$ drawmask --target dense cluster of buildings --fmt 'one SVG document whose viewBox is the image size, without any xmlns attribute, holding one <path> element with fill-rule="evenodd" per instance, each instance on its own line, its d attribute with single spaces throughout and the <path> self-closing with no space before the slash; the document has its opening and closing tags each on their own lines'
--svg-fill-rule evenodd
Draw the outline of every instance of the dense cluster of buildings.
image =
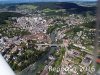
<svg viewBox="0 0 100 75">
<path fill-rule="evenodd" d="M 41 32 L 46 33 L 47 28 L 48 30 L 48 25 L 45 19 L 42 19 L 44 18 L 40 16 L 34 17 L 36 16 L 33 16 L 29 17 L 24 17 L 14 18 L 12 18 L 16 20 L 16 22 L 14 22 L 14 25 L 23 29 L 25 29 L 32 33 L 33 34 L 35 34 Z"/>
<path fill-rule="evenodd" d="M 65 36 L 67 35 L 64 33 L 66 32 L 72 28 L 73 26 L 73 28 L 78 25 L 82 25 L 81 24 L 90 22 L 95 20 L 96 19 L 91 17 L 93 16 L 90 16 L 90 18 L 80 16 L 82 15 L 77 15 L 73 14 L 65 17 L 61 17 L 59 16 L 51 18 L 51 17 L 47 20 L 43 18 L 45 17 L 37 16 L 29 16 L 17 17 L 19 18 L 15 17 L 12 17 L 13 22 L 13 26 L 18 27 L 22 29 L 28 30 L 31 34 L 23 36 L 15 36 L 11 38 L 1 36 L 3 35 L 1 33 L 0 36 L 0 51 L 6 60 L 7 61 L 16 60 L 13 62 L 17 63 L 16 62 L 17 57 L 22 55 L 24 50 L 24 49 L 21 45 L 22 42 L 25 42 L 27 45 L 27 40 L 36 40 L 36 43 L 41 44 L 46 44 L 44 43 L 51 44 L 51 39 L 49 35 L 47 34 L 46 33 L 48 29 L 49 26 L 52 25 L 59 24 L 63 24 L 65 25 L 61 27 L 63 28 L 57 28 L 56 33 L 57 33 L 56 36 L 56 40 L 54 41 L 58 42 L 58 40 L 63 41 L 65 41 L 64 46 L 67 46 L 64 48 L 67 49 L 65 53 L 65 55 L 64 55 L 62 60 L 61 67 L 66 67 L 64 66 L 70 67 L 76 64 L 77 64 L 77 66 L 79 65 L 83 67 L 90 67 L 91 63 L 92 65 L 93 59 L 92 60 L 93 55 L 91 53 L 84 51 L 87 49 L 84 45 L 83 47 L 80 37 L 84 38 L 82 39 L 84 40 L 86 36 L 84 32 L 85 31 L 81 31 L 77 32 L 76 36 L 69 38 L 68 36 L 70 35 Z M 51 56 L 48 56 L 49 60 L 54 61 L 56 60 L 56 56 L 55 58 L 53 55 L 49 55 Z M 44 49 L 48 46 L 39 46 L 38 45 L 37 50 L 46 50 Z M 66 47 L 70 46 L 69 45 L 70 44 L 72 44 L 77 48 L 73 49 L 74 48 L 68 49 Z M 61 70 L 60 75 L 65 75 L 68 73 L 63 71 L 62 71 Z M 73 71 L 73 73 L 74 75 L 78 75 L 78 72 Z M 67 41 L 64 40 L 64 37 L 67 37 Z M 16 56 L 12 55 L 15 53 L 18 55 Z M 69 42 L 69 44 L 68 44 L 68 40 Z M 20 65 L 22 64 L 17 64 Z M 51 66 L 50 63 L 49 65 Z M 72 34 L 71 36 L 73 36 Z M 65 43 L 67 42 L 67 44 Z"/>
</svg>

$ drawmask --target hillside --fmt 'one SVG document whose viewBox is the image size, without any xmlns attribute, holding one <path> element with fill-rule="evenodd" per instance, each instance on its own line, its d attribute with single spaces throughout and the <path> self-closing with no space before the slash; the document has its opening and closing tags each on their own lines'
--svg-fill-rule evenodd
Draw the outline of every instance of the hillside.
<svg viewBox="0 0 100 75">
<path fill-rule="evenodd" d="M 83 13 L 88 11 L 92 11 L 90 12 L 95 13 L 96 7 L 97 6 L 88 7 L 86 6 L 81 6 L 76 3 L 64 2 L 37 2 L 33 3 L 18 3 L 12 4 L 0 5 L 1 9 L 14 10 L 16 10 L 20 7 L 24 5 L 26 5 L 26 7 L 30 5 L 37 6 L 36 10 L 42 10 L 47 8 L 52 9 L 66 9 L 67 12 L 72 13 L 78 13 L 76 14 Z M 83 4 L 85 5 L 85 3 Z M 24 8 L 25 10 L 25 7 Z"/>
</svg>

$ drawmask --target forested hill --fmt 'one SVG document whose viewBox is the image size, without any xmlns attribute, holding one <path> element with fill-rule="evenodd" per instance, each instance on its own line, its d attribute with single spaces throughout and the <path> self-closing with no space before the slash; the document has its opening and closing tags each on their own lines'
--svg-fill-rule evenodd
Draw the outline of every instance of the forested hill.
<svg viewBox="0 0 100 75">
<path fill-rule="evenodd" d="M 42 10 L 47 8 L 52 9 L 66 9 L 66 11 L 76 13 L 81 13 L 89 11 L 94 12 L 95 12 L 96 8 L 96 6 L 87 7 L 85 6 L 81 6 L 75 3 L 65 2 L 37 2 L 33 3 L 18 3 L 12 4 L 0 5 L 0 7 L 5 8 L 9 10 L 14 10 L 19 9 L 17 8 L 23 5 L 33 5 L 37 6 L 38 11 L 39 10 Z"/>
</svg>

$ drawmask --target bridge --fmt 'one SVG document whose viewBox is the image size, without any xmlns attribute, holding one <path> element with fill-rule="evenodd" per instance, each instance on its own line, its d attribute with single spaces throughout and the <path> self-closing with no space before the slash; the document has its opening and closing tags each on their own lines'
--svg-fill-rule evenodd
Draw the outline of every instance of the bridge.
<svg viewBox="0 0 100 75">
<path fill-rule="evenodd" d="M 41 46 L 51 46 L 49 47 L 53 46 L 60 47 L 58 46 L 63 46 L 63 44 L 36 44 L 34 45 Z"/>
</svg>

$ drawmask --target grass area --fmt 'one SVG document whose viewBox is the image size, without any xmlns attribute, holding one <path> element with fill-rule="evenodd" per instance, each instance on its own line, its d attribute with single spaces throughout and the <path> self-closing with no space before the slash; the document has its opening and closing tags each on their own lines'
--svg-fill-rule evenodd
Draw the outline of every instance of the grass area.
<svg viewBox="0 0 100 75">
<path fill-rule="evenodd" d="M 74 57 L 76 58 L 73 58 L 73 61 L 76 63 L 74 64 L 78 64 L 81 63 L 82 59 L 78 57 Z"/>
<path fill-rule="evenodd" d="M 59 53 L 60 54 L 56 56 L 58 56 L 56 60 L 53 64 L 52 66 L 56 68 L 60 67 L 61 65 L 62 60 L 65 53 L 65 48 L 62 48 Z M 49 72 L 49 75 L 59 75 L 55 72 Z"/>
<path fill-rule="evenodd" d="M 46 8 L 48 9 L 43 9 L 43 12 L 53 12 L 51 11 L 56 12 L 64 12 L 66 10 L 58 9 L 52 9 Z"/>
<path fill-rule="evenodd" d="M 47 8 L 48 9 L 45 9 L 41 10 L 45 13 L 48 12 L 53 12 L 51 11 L 55 12 L 58 10 L 55 10 Z"/>
<path fill-rule="evenodd" d="M 68 15 L 65 10 L 66 9 L 53 9 L 45 8 L 47 9 L 43 9 L 42 12 L 43 14 L 44 12 L 46 16 L 67 16 Z"/>
<path fill-rule="evenodd" d="M 34 10 L 38 7 L 34 5 L 22 5 L 17 8 L 21 9 L 25 9 Z"/>
<path fill-rule="evenodd" d="M 95 50 L 89 46 L 87 46 L 87 48 L 88 49 L 84 50 L 90 54 L 93 54 L 93 50 Z"/>
<path fill-rule="evenodd" d="M 43 70 L 45 66 L 45 64 L 44 63 L 40 63 L 38 66 L 37 70 L 38 69 L 37 71 L 39 72 L 35 75 L 40 75 L 40 74 Z"/>
<path fill-rule="evenodd" d="M 86 52 L 82 52 L 82 50 L 80 56 L 82 59 L 87 53 Z"/>
<path fill-rule="evenodd" d="M 55 67 L 57 67 L 61 64 L 63 57 L 65 53 L 65 48 L 62 48 L 59 53 L 59 57 L 57 59 L 54 64 Z"/>
<path fill-rule="evenodd" d="M 96 70 L 99 70 L 100 68 L 100 63 L 97 63 L 96 66 Z"/>
<path fill-rule="evenodd" d="M 80 52 L 80 48 L 75 46 L 72 44 L 71 43 L 68 47 L 68 50 L 72 49 L 79 50 Z"/>
</svg>

